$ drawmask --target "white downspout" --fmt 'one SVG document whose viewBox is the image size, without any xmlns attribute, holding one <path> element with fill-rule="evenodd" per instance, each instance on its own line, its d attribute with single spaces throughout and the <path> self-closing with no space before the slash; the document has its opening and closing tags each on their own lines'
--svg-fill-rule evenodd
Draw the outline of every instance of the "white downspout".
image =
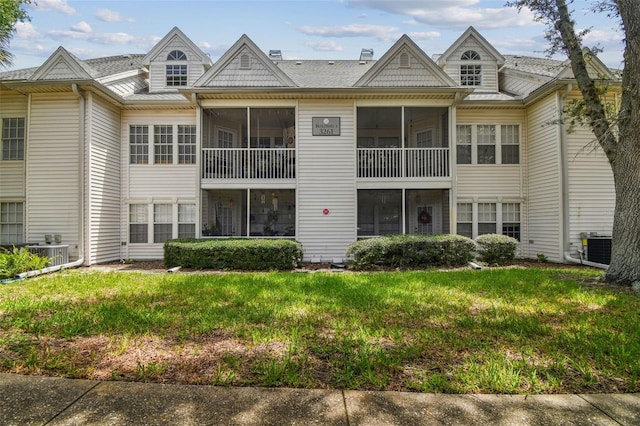
<svg viewBox="0 0 640 426">
<path fill-rule="evenodd" d="M 562 196 L 563 222 L 563 228 L 562 239 L 564 254 L 564 259 L 569 262 L 604 269 L 608 269 L 608 265 L 588 261 L 581 258 L 579 259 L 572 257 L 569 249 L 570 231 L 569 198 L 568 156 L 567 149 L 567 131 L 563 119 L 560 122 L 561 129 L 560 134 L 561 139 L 560 144 L 560 151 L 562 168 L 561 172 L 562 184 Z M 573 88 L 573 83 L 568 83 L 566 87 L 565 92 L 560 95 L 560 105 L 561 111 L 564 107 L 565 101 Z"/>
<path fill-rule="evenodd" d="M 80 256 L 76 261 L 70 262 L 64 264 L 47 267 L 37 270 L 24 272 L 16 275 L 16 278 L 23 279 L 57 271 L 64 269 L 72 268 L 80 266 L 84 264 L 85 234 L 84 212 L 85 204 L 85 178 L 84 174 L 85 162 L 85 124 L 86 114 L 85 110 L 86 104 L 84 95 L 80 91 L 76 83 L 70 85 L 74 94 L 79 97 L 80 105 L 80 115 L 79 136 L 80 146 L 79 189 L 80 194 L 79 211 L 79 250 Z"/>
</svg>

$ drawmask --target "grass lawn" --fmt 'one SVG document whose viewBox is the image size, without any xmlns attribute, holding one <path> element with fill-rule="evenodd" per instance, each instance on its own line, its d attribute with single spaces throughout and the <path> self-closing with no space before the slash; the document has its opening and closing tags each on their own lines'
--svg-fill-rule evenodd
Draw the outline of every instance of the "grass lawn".
<svg viewBox="0 0 640 426">
<path fill-rule="evenodd" d="M 70 271 L 0 286 L 0 371 L 95 379 L 248 386 L 273 386 L 462 393 L 640 392 L 640 295 L 598 284 L 599 270 L 546 267 L 443 272 L 328 273 L 164 274 Z"/>
</svg>

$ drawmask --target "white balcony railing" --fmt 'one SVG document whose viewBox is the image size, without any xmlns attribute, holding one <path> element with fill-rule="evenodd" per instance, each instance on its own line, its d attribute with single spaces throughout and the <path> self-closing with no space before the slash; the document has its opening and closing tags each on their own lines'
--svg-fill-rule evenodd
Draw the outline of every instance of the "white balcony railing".
<svg viewBox="0 0 640 426">
<path fill-rule="evenodd" d="M 449 177 L 449 148 L 358 148 L 358 178 L 432 178 Z M 404 165 L 403 162 L 403 152 L 404 154 Z"/>
<path fill-rule="evenodd" d="M 292 179 L 296 178 L 295 163 L 296 148 L 204 148 L 202 152 L 202 179 Z M 357 148 L 358 178 L 445 178 L 450 176 L 449 155 L 449 148 Z"/>
<path fill-rule="evenodd" d="M 204 148 L 202 152 L 202 179 L 295 179 L 295 148 Z"/>
</svg>

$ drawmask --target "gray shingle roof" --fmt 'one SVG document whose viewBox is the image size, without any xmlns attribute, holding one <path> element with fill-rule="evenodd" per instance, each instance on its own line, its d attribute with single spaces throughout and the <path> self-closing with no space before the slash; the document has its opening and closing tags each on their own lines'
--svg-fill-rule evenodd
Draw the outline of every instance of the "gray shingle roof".
<svg viewBox="0 0 640 426">
<path fill-rule="evenodd" d="M 366 61 L 361 63 L 360 61 L 338 60 L 334 61 L 324 60 L 310 60 L 290 61 L 279 61 L 275 64 L 296 83 L 299 87 L 312 88 L 340 88 L 351 87 L 374 65 L 376 61 Z"/>
<path fill-rule="evenodd" d="M 141 54 L 133 54 L 131 55 L 121 55 L 85 60 L 83 61 L 78 59 L 78 61 L 92 78 L 98 78 L 123 72 L 142 68 L 142 60 L 145 55 Z M 10 71 L 0 73 L 0 80 L 27 80 L 39 67 L 29 68 Z"/>
<path fill-rule="evenodd" d="M 562 61 L 545 58 L 511 55 L 504 55 L 505 61 L 503 68 L 529 73 L 535 74 L 546 77 L 556 77 L 565 67 L 565 63 Z"/>
</svg>

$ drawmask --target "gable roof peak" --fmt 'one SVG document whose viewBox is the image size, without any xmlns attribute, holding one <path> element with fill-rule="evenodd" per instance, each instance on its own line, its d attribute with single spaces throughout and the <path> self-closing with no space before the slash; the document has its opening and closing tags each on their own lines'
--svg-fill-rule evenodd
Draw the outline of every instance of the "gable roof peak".
<svg viewBox="0 0 640 426">
<path fill-rule="evenodd" d="M 89 65 L 79 59 L 60 45 L 54 52 L 29 78 L 29 80 L 57 80 L 92 79 L 95 72 Z"/>
<path fill-rule="evenodd" d="M 438 65 L 444 65 L 453 53 L 458 50 L 461 45 L 469 38 L 474 38 L 479 44 L 482 47 L 493 56 L 499 66 L 504 65 L 505 59 L 500 52 L 491 45 L 473 26 L 469 26 L 465 31 L 443 54 L 438 57 Z"/>
<path fill-rule="evenodd" d="M 212 67 L 208 70 L 194 83 L 194 87 L 205 87 L 211 85 L 221 73 L 225 72 L 233 61 L 245 50 L 249 50 L 252 55 L 269 75 L 271 79 L 271 84 L 276 84 L 283 87 L 295 87 L 296 83 L 279 68 L 274 63 L 250 38 L 247 34 L 243 34 L 216 62 Z M 238 77 L 237 71 L 233 73 Z M 263 82 L 262 84 L 268 84 Z"/>
<path fill-rule="evenodd" d="M 152 61 L 156 60 L 157 57 L 174 38 L 179 38 L 185 46 L 192 50 L 192 51 L 197 57 L 195 60 L 189 57 L 189 61 L 193 62 L 193 61 L 208 65 L 212 63 L 208 55 L 204 52 L 176 26 L 174 26 L 147 54 L 143 59 L 142 63 L 145 65 L 149 65 Z"/>
<path fill-rule="evenodd" d="M 355 84 L 356 87 L 366 86 L 370 84 L 375 80 L 377 75 L 390 66 L 395 57 L 403 51 L 408 50 L 423 66 L 426 73 L 435 81 L 437 81 L 437 85 L 443 87 L 453 87 L 458 86 L 407 34 L 403 34 L 394 44 Z"/>
</svg>

